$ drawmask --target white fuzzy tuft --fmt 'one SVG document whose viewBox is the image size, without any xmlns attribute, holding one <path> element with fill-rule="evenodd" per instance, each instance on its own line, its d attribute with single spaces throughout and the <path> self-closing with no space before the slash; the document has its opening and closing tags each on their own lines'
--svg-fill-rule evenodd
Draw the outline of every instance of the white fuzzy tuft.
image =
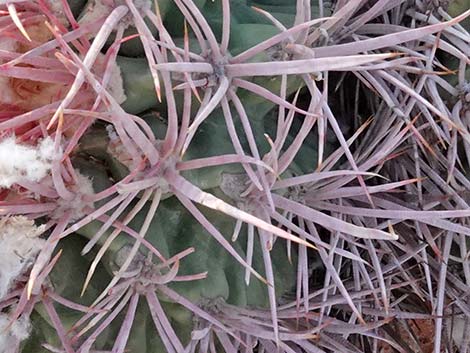
<svg viewBox="0 0 470 353">
<path fill-rule="evenodd" d="M 49 137 L 42 140 L 37 147 L 19 144 L 15 142 L 15 137 L 9 137 L 0 141 L 0 187 L 9 188 L 13 184 L 22 180 L 27 180 L 33 182 L 38 182 L 48 174 L 51 168 L 52 162 L 57 156 L 54 150 L 54 141 Z"/>
<path fill-rule="evenodd" d="M 81 26 L 91 23 L 103 17 L 107 16 L 111 13 L 113 9 L 121 5 L 126 5 L 125 0 L 115 0 L 111 1 L 107 0 L 89 0 L 78 21 Z M 137 9 L 143 14 L 147 10 L 151 9 L 151 0 L 134 0 L 133 2 Z M 133 20 L 132 15 L 128 14 L 120 23 L 126 27 L 133 26 Z"/>
<path fill-rule="evenodd" d="M 125 166 L 130 170 L 135 170 L 138 166 L 138 162 L 134 161 L 123 145 L 119 137 L 116 133 L 112 125 L 108 125 L 106 128 L 110 141 L 108 145 L 107 152 L 119 162 Z"/>
<path fill-rule="evenodd" d="M 0 313 L 0 352 L 4 353 L 8 353 L 19 352 L 19 348 L 20 342 L 27 338 L 30 335 L 31 327 L 29 318 L 22 317 L 10 324 L 10 320 L 7 314 L 3 313 Z"/>
<path fill-rule="evenodd" d="M 34 221 L 30 220 L 23 216 L 16 216 L 14 217 L 7 217 L 0 219 L 0 300 L 8 293 L 10 288 L 16 279 L 28 269 L 34 260 L 36 256 L 45 244 L 45 240 L 38 237 L 44 230 L 44 226 L 36 227 Z"/>
<path fill-rule="evenodd" d="M 107 86 L 109 92 L 114 99 L 120 104 L 124 102 L 127 98 L 125 94 L 124 87 L 123 79 L 121 73 L 120 67 L 114 63 L 114 64 L 111 70 L 111 73 L 109 82 Z"/>
<path fill-rule="evenodd" d="M 106 4 L 100 0 L 91 0 L 86 4 L 85 8 L 82 12 L 81 16 L 78 21 L 81 26 L 92 23 L 105 16 L 107 16 L 112 12 L 112 7 Z"/>
<path fill-rule="evenodd" d="M 93 202 L 84 200 L 84 196 L 89 196 L 94 193 L 93 186 L 91 179 L 81 174 L 75 169 L 75 173 L 77 177 L 77 184 L 73 187 L 73 191 L 76 196 L 71 200 L 65 200 L 61 199 L 57 200 L 58 207 L 51 216 L 53 218 L 58 219 L 62 217 L 66 212 L 72 212 L 71 217 L 71 221 L 75 221 L 80 219 L 86 215 L 86 208 L 93 208 Z"/>
</svg>

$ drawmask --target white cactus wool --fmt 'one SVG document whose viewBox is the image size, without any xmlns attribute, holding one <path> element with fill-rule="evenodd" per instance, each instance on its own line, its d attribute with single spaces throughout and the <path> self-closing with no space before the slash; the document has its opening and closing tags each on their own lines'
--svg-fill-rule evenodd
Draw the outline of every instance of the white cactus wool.
<svg viewBox="0 0 470 353">
<path fill-rule="evenodd" d="M 19 346 L 21 342 L 29 336 L 31 327 L 29 318 L 22 317 L 17 320 L 11 323 L 7 314 L 1 313 L 0 316 L 0 353 L 15 353 L 19 351 Z"/>
<path fill-rule="evenodd" d="M 37 146 L 30 146 L 17 143 L 14 136 L 0 140 L 0 187 L 9 188 L 14 184 L 22 180 L 26 180 L 32 182 L 38 182 L 48 174 L 51 168 L 51 164 L 55 157 L 54 146 L 54 141 L 50 138 L 45 138 Z"/>
<path fill-rule="evenodd" d="M 23 216 L 16 216 L 14 217 L 5 217 L 0 219 L 0 301 L 10 290 L 10 288 L 17 278 L 29 268 L 36 256 L 46 242 L 38 236 L 44 231 L 44 226 L 37 227 L 34 222 Z"/>
</svg>

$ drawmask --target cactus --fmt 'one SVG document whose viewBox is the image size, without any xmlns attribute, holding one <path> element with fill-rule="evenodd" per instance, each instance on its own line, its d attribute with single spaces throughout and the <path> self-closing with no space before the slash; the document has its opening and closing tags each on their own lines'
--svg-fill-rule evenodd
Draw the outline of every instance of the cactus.
<svg viewBox="0 0 470 353">
<path fill-rule="evenodd" d="M 469 142 L 465 74 L 469 36 L 459 24 L 469 13 L 447 15 L 444 8 L 426 3 L 349 1 L 269 0 L 104 0 L 72 1 L 11 1 L 1 6 L 0 57 L 0 231 L 4 267 L 0 272 L 0 352 L 95 352 L 356 352 L 389 345 L 402 352 L 403 344 L 394 331 L 408 319 L 432 320 L 435 331 L 434 348 L 437 353 L 442 344 L 466 345 L 461 335 L 449 332 L 442 336 L 450 309 L 443 306 L 447 299 L 465 313 L 468 266 L 465 261 L 469 229 L 463 218 L 470 216 L 462 188 L 470 186 L 465 171 Z M 409 292 L 422 300 L 423 306 L 415 305 Z"/>
</svg>

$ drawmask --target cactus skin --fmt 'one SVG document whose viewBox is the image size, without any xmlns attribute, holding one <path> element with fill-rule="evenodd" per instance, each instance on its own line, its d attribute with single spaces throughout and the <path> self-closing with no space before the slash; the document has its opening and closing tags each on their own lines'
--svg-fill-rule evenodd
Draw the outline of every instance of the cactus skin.
<svg viewBox="0 0 470 353">
<path fill-rule="evenodd" d="M 167 257 L 193 246 L 197 250 L 182 261 L 179 273 L 183 275 L 207 271 L 207 278 L 196 282 L 174 283 L 169 286 L 194 303 L 208 303 L 221 300 L 236 306 L 266 308 L 269 304 L 267 300 L 265 284 L 254 278 L 250 280 L 250 285 L 246 286 L 244 278 L 245 271 L 220 246 L 192 217 L 179 202 L 173 197 L 162 202 L 151 224 L 147 239 Z M 82 236 L 91 238 L 99 229 L 101 223 L 93 222 L 82 228 L 74 235 L 61 243 L 61 248 L 65 251 L 61 260 L 51 275 L 51 281 L 58 294 L 80 303 L 89 304 L 91 299 L 96 297 L 103 288 L 103 284 L 108 282 L 115 267 L 113 262 L 121 249 L 133 241 L 127 236 L 123 235 L 114 241 L 104 261 L 104 265 L 95 276 L 82 299 L 79 295 L 87 268 L 86 260 L 94 258 L 92 253 L 84 259 L 75 251 L 84 245 Z M 276 290 L 279 297 L 292 291 L 295 281 L 296 266 L 295 257 L 292 263 L 287 258 L 285 244 L 277 241 L 272 251 L 277 286 Z M 149 313 L 140 305 L 135 321 L 136 325 L 130 337 L 129 348 L 140 349 L 148 348 L 140 352 L 165 352 L 162 347 L 158 340 L 150 342 L 144 337 L 148 331 L 145 327 Z M 162 298 L 162 303 L 167 309 L 167 315 L 183 334 L 181 339 L 186 341 L 193 326 L 190 313 Z M 35 333 L 25 347 L 27 353 L 27 347 L 45 338 L 50 345 L 57 346 L 58 342 L 50 323 L 38 323 L 48 319 L 39 306 L 38 311 L 41 317 L 36 319 L 37 325 L 41 330 Z M 205 215 L 223 234 L 231 235 L 234 225 L 233 221 L 212 211 L 204 211 Z M 80 170 L 95 178 L 95 187 L 102 186 L 106 179 L 105 170 L 99 171 L 91 162 L 81 162 Z M 108 349 L 107 344 L 117 333 L 119 325 L 118 319 L 115 324 L 110 326 L 95 345 L 97 349 Z M 253 261 L 253 267 L 263 275 L 263 268 L 260 244 L 256 240 Z M 246 229 L 242 230 L 234 247 L 242 256 L 246 251 Z M 136 216 L 129 226 L 137 231 L 140 227 L 148 209 L 148 205 Z M 71 316 L 69 311 L 65 310 L 59 312 L 65 324 L 71 325 L 81 316 L 77 314 Z M 220 190 L 213 190 L 215 195 L 226 197 Z M 65 269 L 73 272 L 64 273 Z"/>
<path fill-rule="evenodd" d="M 466 0 L 453 0 L 451 1 L 450 1 L 446 11 L 450 16 L 455 17 L 461 14 L 470 9 L 470 1 Z M 470 19 L 468 17 L 461 22 L 460 21 L 460 25 L 464 27 L 466 31 L 469 31 L 470 27 Z"/>
<path fill-rule="evenodd" d="M 195 302 L 205 299 L 211 299 L 222 298 L 231 304 L 244 306 L 249 305 L 266 306 L 265 289 L 264 284 L 256 280 L 252 280 L 249 287 L 245 288 L 243 276 L 244 270 L 229 256 L 224 255 L 224 251 L 214 239 L 210 237 L 200 224 L 194 222 L 193 218 L 176 199 L 172 197 L 161 202 L 157 213 L 153 219 L 147 237 L 149 241 L 167 257 L 191 247 L 196 248 L 196 254 L 190 255 L 181 263 L 180 270 L 182 276 L 194 272 L 208 272 L 208 278 L 195 283 L 176 283 L 174 288 Z M 295 263 L 290 264 L 286 256 L 286 250 L 282 242 L 277 242 L 272 251 L 275 258 L 274 265 L 278 268 L 277 275 L 281 285 L 278 289 L 279 295 L 288 292 L 292 289 Z M 105 190 L 107 177 L 105 169 L 100 170 L 92 163 L 84 160 L 76 165 L 82 173 L 93 178 L 96 191 Z M 215 187 L 220 185 L 222 176 L 228 170 L 219 170 L 217 175 L 210 171 L 189 178 L 193 183 L 202 187 Z M 208 210 L 203 213 L 224 235 L 230 236 L 234 227 L 234 222 L 226 217 L 222 217 L 213 211 Z M 130 238 L 124 235 L 119 239 L 113 242 L 108 261 L 112 262 L 117 253 L 127 244 L 132 242 Z M 100 222 L 88 224 L 76 232 L 90 238 L 99 230 Z M 132 229 L 139 230 L 148 209 L 147 205 L 129 224 Z M 243 228 L 238 240 L 234 245 L 240 254 L 246 253 L 246 232 Z M 210 190 L 214 194 L 231 202 L 219 188 Z M 256 243 L 254 260 L 261 259 L 259 243 Z M 263 267 L 260 262 L 255 262 L 254 267 L 261 272 Z M 227 168 L 232 174 L 238 170 Z M 110 273 L 113 266 L 107 265 Z"/>
</svg>

